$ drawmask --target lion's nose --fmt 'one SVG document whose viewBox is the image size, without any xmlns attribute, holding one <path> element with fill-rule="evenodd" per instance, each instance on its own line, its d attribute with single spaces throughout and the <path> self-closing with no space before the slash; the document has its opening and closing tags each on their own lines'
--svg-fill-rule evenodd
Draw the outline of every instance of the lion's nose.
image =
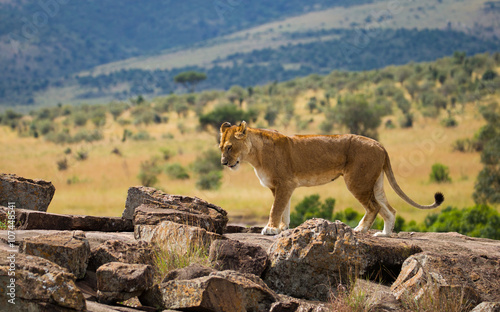
<svg viewBox="0 0 500 312">
<path fill-rule="evenodd" d="M 228 165 L 228 161 L 224 159 L 221 159 L 221 164 L 224 166 Z"/>
</svg>

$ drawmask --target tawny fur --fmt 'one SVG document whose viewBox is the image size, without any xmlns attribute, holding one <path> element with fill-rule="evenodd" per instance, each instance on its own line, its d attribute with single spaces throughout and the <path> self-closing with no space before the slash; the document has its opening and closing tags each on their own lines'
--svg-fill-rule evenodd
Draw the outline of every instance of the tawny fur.
<svg viewBox="0 0 500 312">
<path fill-rule="evenodd" d="M 384 220 L 384 230 L 376 236 L 389 236 L 393 230 L 396 212 L 387 201 L 383 187 L 385 173 L 392 187 L 398 195 L 411 205 L 420 209 L 431 209 L 440 205 L 444 199 L 441 193 L 435 193 L 435 202 L 431 205 L 425 206 L 417 204 L 402 191 L 395 179 L 387 152 L 380 143 L 372 139 L 357 135 L 308 135 L 286 136 L 276 131 L 248 128 L 245 122 L 238 126 L 232 126 L 226 122 L 220 128 L 221 136 L 220 147 L 222 154 L 221 163 L 234 170 L 243 162 L 248 162 L 253 166 L 261 184 L 269 188 L 275 196 L 267 226 L 263 229 L 262 234 L 275 235 L 289 227 L 290 199 L 293 192 L 297 187 L 322 185 L 343 176 L 347 188 L 363 206 L 366 212 L 355 231 L 367 232 L 371 227 L 378 212 Z"/>
</svg>

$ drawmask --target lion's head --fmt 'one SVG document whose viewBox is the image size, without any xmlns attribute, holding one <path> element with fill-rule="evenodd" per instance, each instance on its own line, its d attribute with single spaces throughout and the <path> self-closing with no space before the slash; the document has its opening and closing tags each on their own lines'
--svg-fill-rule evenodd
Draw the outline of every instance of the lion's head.
<svg viewBox="0 0 500 312">
<path fill-rule="evenodd" d="M 247 154 L 249 149 L 246 141 L 247 135 L 247 125 L 244 120 L 239 126 L 231 126 L 230 122 L 225 122 L 221 125 L 220 130 L 220 143 L 219 147 L 222 153 L 221 160 L 221 164 L 229 167 L 230 169 L 235 170 L 239 167 L 240 162 L 242 161 L 244 156 Z"/>
</svg>

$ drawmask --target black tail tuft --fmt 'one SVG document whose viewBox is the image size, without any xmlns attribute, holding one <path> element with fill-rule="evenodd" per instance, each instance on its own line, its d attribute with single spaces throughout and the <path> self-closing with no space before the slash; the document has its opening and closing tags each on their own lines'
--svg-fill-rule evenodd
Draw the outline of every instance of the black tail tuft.
<svg viewBox="0 0 500 312">
<path fill-rule="evenodd" d="M 438 206 L 442 204 L 440 203 L 443 203 L 444 199 L 444 195 L 442 193 L 438 192 L 436 194 L 435 192 L 434 199 L 435 197 L 435 202 Z"/>
</svg>

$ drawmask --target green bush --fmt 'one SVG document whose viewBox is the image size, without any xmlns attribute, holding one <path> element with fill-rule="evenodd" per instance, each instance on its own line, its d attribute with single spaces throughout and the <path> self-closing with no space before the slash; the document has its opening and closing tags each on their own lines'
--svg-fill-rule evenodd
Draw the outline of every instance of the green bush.
<svg viewBox="0 0 500 312">
<path fill-rule="evenodd" d="M 192 165 L 193 171 L 201 175 L 209 173 L 213 171 L 221 171 L 223 168 L 221 164 L 221 156 L 219 151 L 214 149 L 206 151 L 197 157 L 195 161 Z"/>
<path fill-rule="evenodd" d="M 130 137 L 133 139 L 131 140 L 140 141 L 146 141 L 151 140 L 153 139 L 147 131 L 140 131 Z"/>
<path fill-rule="evenodd" d="M 189 175 L 186 168 L 181 165 L 182 164 L 176 163 L 172 163 L 174 164 L 169 164 L 165 169 L 166 173 L 170 178 L 175 179 L 181 179 L 181 180 L 185 179 L 189 179 Z"/>
<path fill-rule="evenodd" d="M 495 209 L 485 205 L 477 205 L 472 207 L 461 209 L 449 207 L 446 208 L 439 213 L 428 215 L 424 221 L 424 230 L 430 232 L 457 232 L 469 236 L 496 239 L 500 239 L 500 214 Z"/>
<path fill-rule="evenodd" d="M 293 212 L 291 212 L 290 217 L 290 226 L 295 227 L 301 224 L 307 220 L 313 218 L 321 218 L 331 220 L 332 218 L 335 203 L 335 199 L 331 198 L 327 198 L 324 203 L 321 203 L 319 194 L 314 194 L 304 198 L 295 208 Z"/>
<path fill-rule="evenodd" d="M 215 190 L 219 188 L 221 184 L 222 175 L 222 171 L 212 171 L 207 173 L 206 173 L 199 176 L 197 183 L 196 181 L 196 185 L 199 189 L 206 190 Z"/>
<path fill-rule="evenodd" d="M 158 159 L 156 158 L 152 158 L 152 159 L 141 162 L 140 167 L 140 171 L 138 175 L 139 180 L 140 180 L 142 185 L 145 186 L 150 187 L 155 185 L 158 181 L 158 176 L 161 172 L 161 169 L 158 164 Z"/>
<path fill-rule="evenodd" d="M 436 164 L 432 165 L 430 176 L 430 180 L 431 182 L 444 183 L 451 182 L 451 179 L 449 175 L 449 169 L 448 167 L 444 165 L 439 163 L 434 163 Z"/>
</svg>

